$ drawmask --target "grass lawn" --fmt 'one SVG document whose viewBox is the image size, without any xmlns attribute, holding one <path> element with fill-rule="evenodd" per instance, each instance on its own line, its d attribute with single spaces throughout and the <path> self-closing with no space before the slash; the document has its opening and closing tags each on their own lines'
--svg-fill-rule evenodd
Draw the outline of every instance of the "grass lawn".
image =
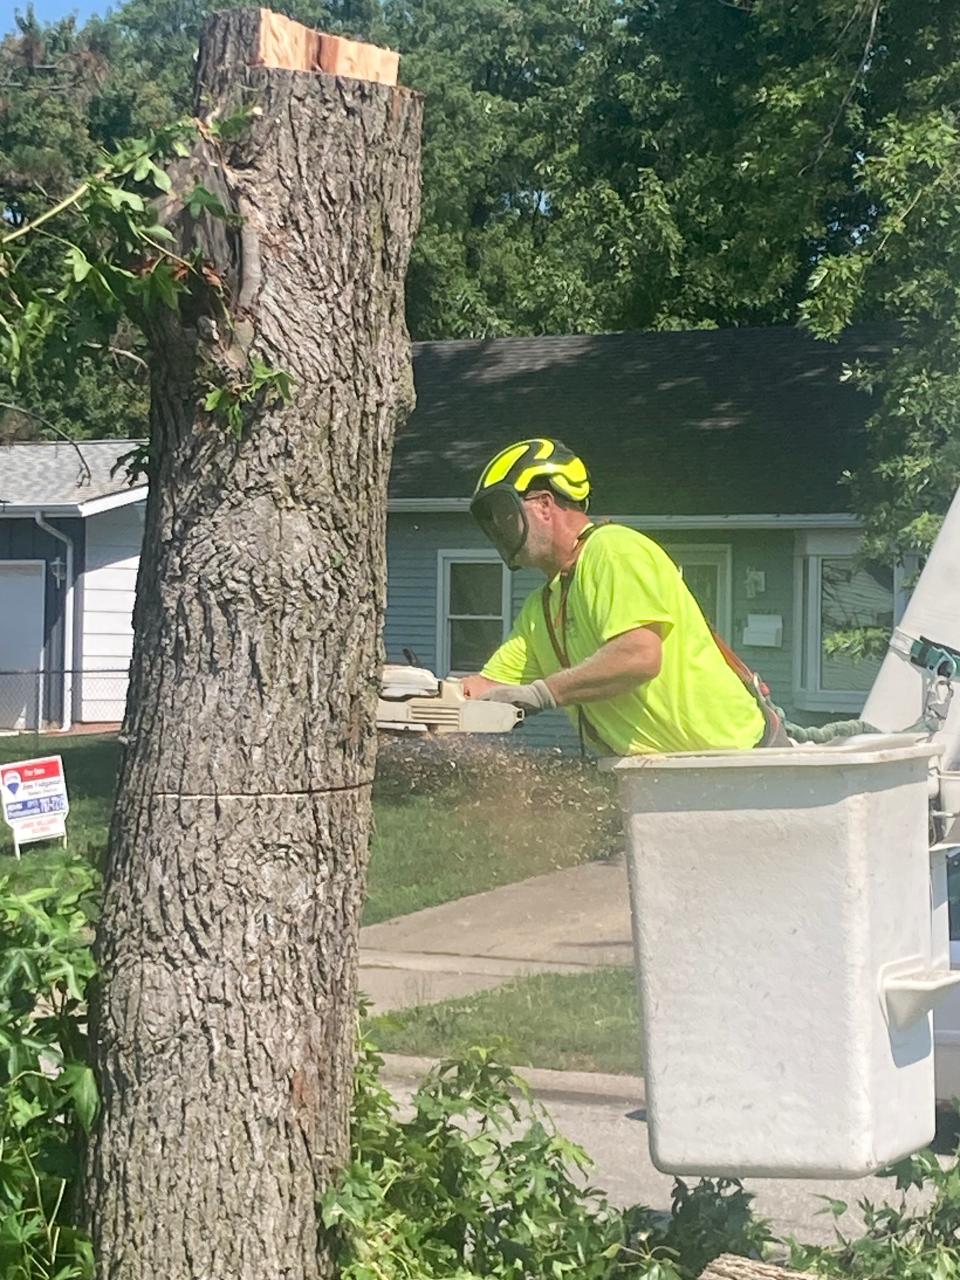
<svg viewBox="0 0 960 1280">
<path fill-rule="evenodd" d="M 388 742 L 382 747 L 374 796 L 375 818 L 364 923 L 372 923 L 607 854 L 618 846 L 617 810 L 609 780 L 576 761 L 476 744 L 464 739 L 447 739 L 443 742 L 395 746 Z M 62 754 L 71 804 L 67 825 L 70 852 L 79 852 L 97 864 L 106 845 L 119 747 L 114 737 L 0 737 L 0 763 L 45 754 Z M 7 829 L 0 825 L 0 875 L 8 875 L 17 889 L 40 884 L 65 857 L 59 845 L 28 845 L 19 864 L 14 859 Z"/>
<path fill-rule="evenodd" d="M 440 1003 L 384 1014 L 370 1020 L 369 1029 L 372 1040 L 383 1052 L 434 1057 L 453 1055 L 476 1045 L 496 1046 L 499 1057 L 513 1065 L 638 1075 L 641 1069 L 639 1027 L 632 969 L 603 969 L 581 974 L 545 974 L 515 979 L 502 987 Z"/>
</svg>

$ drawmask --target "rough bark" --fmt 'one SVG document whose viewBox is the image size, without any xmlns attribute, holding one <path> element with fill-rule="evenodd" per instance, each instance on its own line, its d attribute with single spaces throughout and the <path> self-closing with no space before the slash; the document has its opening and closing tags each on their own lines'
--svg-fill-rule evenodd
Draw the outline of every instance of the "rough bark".
<svg viewBox="0 0 960 1280">
<path fill-rule="evenodd" d="M 103 977 L 90 1022 L 103 1104 L 86 1186 L 99 1277 L 114 1280 L 309 1280 L 332 1273 L 315 1201 L 346 1155 L 352 1083 L 357 947 L 375 757 L 374 714 L 385 590 L 386 487 L 395 422 L 413 403 L 402 288 L 418 211 L 420 99 L 384 85 L 250 65 L 260 11 L 232 11 L 207 21 L 198 62 L 198 114 L 209 118 L 252 106 L 251 126 L 238 143 L 202 146 L 180 174 L 222 193 L 245 220 L 242 228 L 175 217 L 182 245 L 196 244 L 228 287 L 228 313 L 212 298 L 154 325 L 152 359 L 151 470 L 124 749 L 97 948 Z M 296 383 L 292 404 L 257 402 L 240 440 L 201 408 L 206 380 L 237 376 L 243 352 L 290 372 Z"/>
<path fill-rule="evenodd" d="M 802 1273 L 725 1253 L 714 1260 L 701 1274 L 699 1280 L 815 1280 L 809 1272 Z"/>
</svg>

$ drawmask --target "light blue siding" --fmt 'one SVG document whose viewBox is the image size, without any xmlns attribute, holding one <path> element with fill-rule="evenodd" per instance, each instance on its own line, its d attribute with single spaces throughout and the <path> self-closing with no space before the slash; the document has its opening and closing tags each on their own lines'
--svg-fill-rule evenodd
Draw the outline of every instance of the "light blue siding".
<svg viewBox="0 0 960 1280">
<path fill-rule="evenodd" d="M 388 597 L 384 637 L 387 662 L 404 662 L 403 649 L 407 647 L 416 653 L 422 665 L 433 670 L 437 666 L 438 593 L 438 554 L 440 550 L 483 548 L 489 546 L 468 515 L 391 515 L 388 519 Z"/>
<path fill-rule="evenodd" d="M 736 652 L 769 685 L 774 702 L 786 710 L 789 718 L 794 718 L 793 695 L 794 610 L 794 533 L 788 530 L 734 531 L 722 539 L 733 549 L 733 624 L 731 642 Z M 749 614 L 772 614 L 781 617 L 783 625 L 783 642 L 781 647 L 755 647 L 743 644 L 743 633 Z M 746 598 L 748 568 L 765 573 L 765 591 L 752 599 Z"/>
</svg>

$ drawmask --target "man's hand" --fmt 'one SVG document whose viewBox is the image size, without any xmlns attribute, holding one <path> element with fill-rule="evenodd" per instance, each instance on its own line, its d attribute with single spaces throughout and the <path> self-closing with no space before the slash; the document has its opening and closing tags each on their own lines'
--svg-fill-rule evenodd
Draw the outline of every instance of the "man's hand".
<svg viewBox="0 0 960 1280">
<path fill-rule="evenodd" d="M 553 709 L 558 705 L 545 680 L 538 679 L 528 684 L 514 685 L 495 685 L 480 697 L 484 700 L 508 703 L 521 708 L 528 715 L 534 715 L 544 710 Z"/>
<path fill-rule="evenodd" d="M 476 699 L 484 697 L 489 691 L 498 687 L 497 683 L 479 674 L 471 674 L 462 677 L 460 681 L 461 691 L 464 697 L 470 699 Z"/>
</svg>

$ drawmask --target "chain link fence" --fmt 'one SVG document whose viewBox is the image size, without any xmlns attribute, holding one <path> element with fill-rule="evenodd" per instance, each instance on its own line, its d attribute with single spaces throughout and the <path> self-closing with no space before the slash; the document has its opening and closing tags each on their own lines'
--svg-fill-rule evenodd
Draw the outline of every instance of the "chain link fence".
<svg viewBox="0 0 960 1280">
<path fill-rule="evenodd" d="M 44 733 L 61 731 L 66 728 L 79 732 L 117 724 L 123 719 L 128 680 L 128 668 L 107 669 L 0 670 L 0 735 L 24 734 L 38 737 Z"/>
</svg>

